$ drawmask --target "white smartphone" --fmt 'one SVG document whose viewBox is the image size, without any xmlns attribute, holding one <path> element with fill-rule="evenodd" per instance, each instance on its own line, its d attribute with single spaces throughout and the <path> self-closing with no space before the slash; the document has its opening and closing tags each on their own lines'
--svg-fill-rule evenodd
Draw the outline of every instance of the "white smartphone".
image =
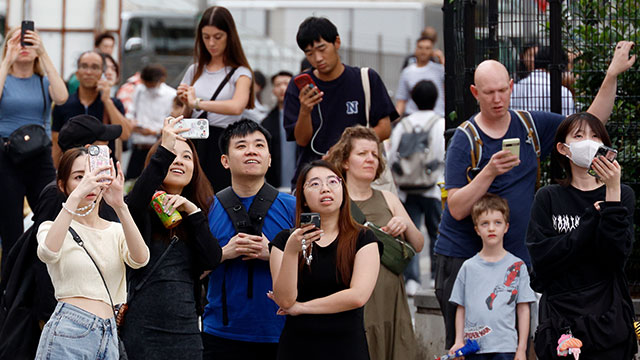
<svg viewBox="0 0 640 360">
<path fill-rule="evenodd" d="M 503 139 L 502 146 L 502 150 L 507 150 L 511 152 L 511 153 L 519 158 L 520 140 L 519 138 L 511 138 L 507 139 Z"/>
<path fill-rule="evenodd" d="M 88 152 L 90 157 L 90 172 L 97 168 L 99 168 L 110 165 L 109 156 L 109 149 L 107 145 L 92 145 L 88 148 Z M 107 169 L 100 172 L 98 175 L 111 175 L 111 170 Z M 109 180 L 104 180 L 101 182 L 109 182 Z"/>
<path fill-rule="evenodd" d="M 191 118 L 184 118 L 175 124 L 174 127 L 178 129 L 187 128 L 190 130 L 180 133 L 179 135 L 185 138 L 196 139 L 205 139 L 209 137 L 209 125 L 207 119 Z"/>
</svg>

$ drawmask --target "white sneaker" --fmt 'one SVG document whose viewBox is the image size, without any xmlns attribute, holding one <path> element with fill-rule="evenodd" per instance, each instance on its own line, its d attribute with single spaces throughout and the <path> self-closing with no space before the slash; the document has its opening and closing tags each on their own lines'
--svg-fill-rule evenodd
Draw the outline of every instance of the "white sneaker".
<svg viewBox="0 0 640 360">
<path fill-rule="evenodd" d="M 420 288 L 422 286 L 418 282 L 412 279 L 411 279 L 406 282 L 405 287 L 406 292 L 409 297 L 413 297 Z"/>
</svg>

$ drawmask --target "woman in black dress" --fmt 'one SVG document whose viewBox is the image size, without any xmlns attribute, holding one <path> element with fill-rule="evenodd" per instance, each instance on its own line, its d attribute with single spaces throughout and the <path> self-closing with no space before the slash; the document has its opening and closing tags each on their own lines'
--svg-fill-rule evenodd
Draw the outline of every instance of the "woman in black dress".
<svg viewBox="0 0 640 360">
<path fill-rule="evenodd" d="M 539 359 L 560 359 L 556 354 L 559 336 L 570 332 L 583 343 L 579 359 L 632 359 L 638 349 L 633 328 L 634 312 L 623 267 L 631 251 L 633 239 L 633 216 L 635 201 L 633 190 L 620 182 L 621 171 L 619 163 L 595 155 L 600 145 L 612 146 L 604 125 L 596 117 L 588 113 L 579 113 L 568 117 L 559 125 L 555 140 L 556 145 L 552 154 L 552 170 L 562 170 L 564 176 L 557 176 L 558 183 L 541 188 L 535 196 L 527 237 L 527 245 L 530 252 L 533 268 L 531 287 L 542 295 L 539 307 L 539 323 L 535 337 L 535 349 Z"/>
<path fill-rule="evenodd" d="M 270 263 L 274 292 L 268 295 L 280 306 L 279 314 L 287 316 L 278 349 L 278 359 L 369 359 L 363 320 L 363 307 L 374 289 L 379 269 L 379 259 L 381 248 L 372 232 L 356 224 L 350 214 L 349 196 L 341 172 L 326 161 L 319 160 L 307 165 L 301 172 L 296 185 L 297 203 L 296 207 L 297 228 L 283 231 L 272 241 Z M 306 212 L 319 213 L 321 222 L 320 229 L 300 223 L 300 215 Z"/>
<path fill-rule="evenodd" d="M 152 147 L 147 158 L 147 165 L 136 182 L 127 200 L 135 221 L 151 252 L 151 258 L 147 267 L 129 272 L 128 280 L 128 309 L 121 332 L 122 339 L 126 347 L 129 359 L 201 359 L 203 349 L 196 310 L 196 281 L 203 271 L 212 269 L 219 264 L 222 252 L 218 243 L 209 230 L 207 215 L 213 196 L 211 187 L 200 167 L 192 142 L 177 135 L 184 130 L 175 130 L 173 125 L 183 117 L 175 119 L 170 117 L 165 120 L 161 141 Z M 150 205 L 152 197 L 157 190 L 164 190 L 167 194 L 165 209 L 176 209 L 182 214 L 182 222 L 172 229 L 166 229 Z"/>
</svg>

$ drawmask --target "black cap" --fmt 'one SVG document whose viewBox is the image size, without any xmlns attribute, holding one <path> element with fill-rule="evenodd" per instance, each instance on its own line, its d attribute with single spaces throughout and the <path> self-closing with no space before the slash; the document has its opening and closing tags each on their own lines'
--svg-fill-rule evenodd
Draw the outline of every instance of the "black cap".
<svg viewBox="0 0 640 360">
<path fill-rule="evenodd" d="M 121 136 L 122 130 L 121 125 L 108 125 L 104 124 L 94 116 L 82 114 L 72 117 L 64 124 L 59 133 L 58 144 L 63 152 L 74 147 L 81 147 L 99 140 L 104 141 L 111 141 L 116 139 Z"/>
</svg>

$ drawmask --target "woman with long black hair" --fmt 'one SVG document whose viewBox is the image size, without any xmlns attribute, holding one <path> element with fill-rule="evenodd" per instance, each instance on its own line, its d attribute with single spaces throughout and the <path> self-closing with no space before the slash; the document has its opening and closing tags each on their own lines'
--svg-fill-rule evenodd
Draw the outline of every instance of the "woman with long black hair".
<svg viewBox="0 0 640 360">
<path fill-rule="evenodd" d="M 178 135 L 183 129 L 175 129 L 174 124 L 182 118 L 165 118 L 161 140 L 151 148 L 147 157 L 147 165 L 136 182 L 127 199 L 135 220 L 151 253 L 150 265 L 143 269 L 131 271 L 128 278 L 128 310 L 125 314 L 121 334 L 130 359 L 201 359 L 203 348 L 196 309 L 198 292 L 197 280 L 203 271 L 212 269 L 220 263 L 222 249 L 209 230 L 207 215 L 213 196 L 212 189 L 201 168 L 192 142 Z M 175 210 L 181 213 L 182 220 L 177 226 L 167 228 L 150 204 L 157 190 L 165 191 L 162 210 L 169 215 Z"/>
<path fill-rule="evenodd" d="M 279 314 L 287 316 L 278 349 L 278 359 L 369 359 L 363 316 L 363 308 L 374 289 L 378 275 L 381 248 L 372 232 L 356 223 L 351 216 L 348 192 L 340 171 L 329 162 L 317 160 L 304 167 L 298 178 L 296 189 L 296 229 L 282 231 L 271 243 L 270 265 L 273 282 L 273 293 L 268 295 L 280 306 Z M 320 228 L 301 223 L 300 218 L 303 212 L 317 212 L 320 217 Z"/>
<path fill-rule="evenodd" d="M 210 133 L 208 139 L 195 141 L 204 171 L 216 192 L 230 186 L 230 174 L 222 166 L 220 162 L 221 152 L 218 145 L 218 140 L 223 130 L 230 124 L 239 120 L 244 109 L 254 108 L 254 95 L 252 83 L 253 73 L 244 53 L 232 15 L 225 7 L 213 6 L 204 11 L 196 31 L 194 58 L 195 63 L 189 67 L 177 90 L 177 95 L 186 106 L 185 117 L 199 117 L 208 119 Z"/>
</svg>

